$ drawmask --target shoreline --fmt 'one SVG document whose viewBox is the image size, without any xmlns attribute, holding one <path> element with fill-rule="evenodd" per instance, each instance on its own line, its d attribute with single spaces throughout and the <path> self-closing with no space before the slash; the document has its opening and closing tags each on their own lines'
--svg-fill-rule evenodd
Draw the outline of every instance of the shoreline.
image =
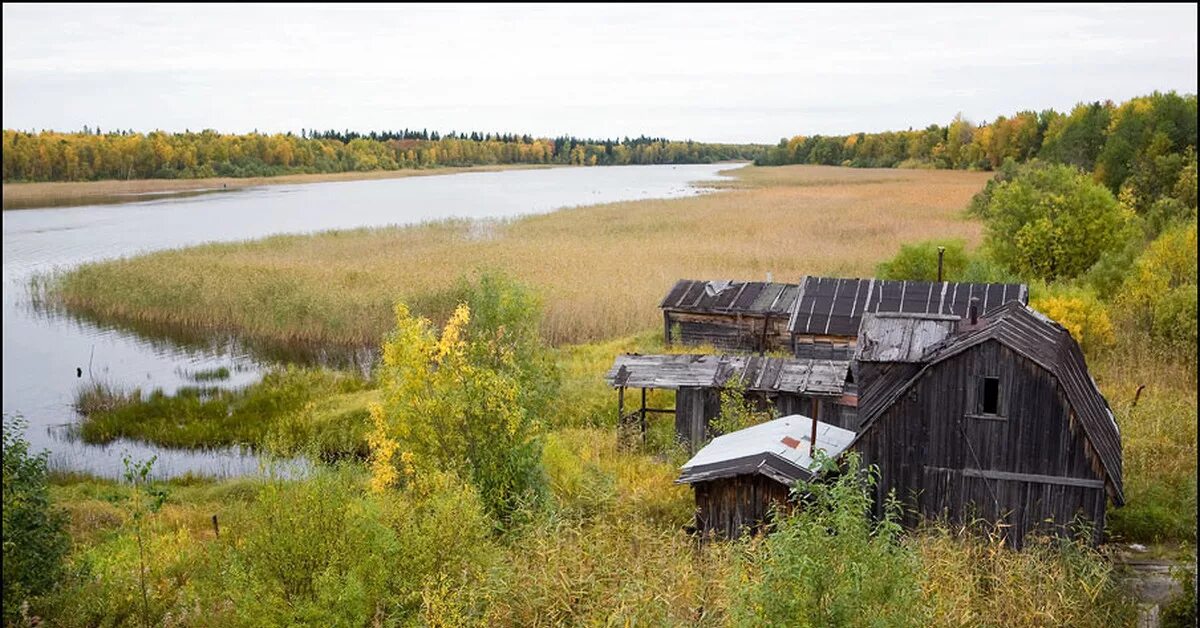
<svg viewBox="0 0 1200 628">
<path fill-rule="evenodd" d="M 243 178 L 223 177 L 196 179 L 146 179 L 61 182 L 4 183 L 2 187 L 3 211 L 68 207 L 97 204 L 119 204 L 177 195 L 196 195 L 272 185 L 288 185 L 402 178 L 418 176 L 438 176 L 477 172 L 493 172 L 571 167 L 563 164 L 509 164 L 421 169 L 379 170 L 360 172 L 301 174 Z"/>
</svg>

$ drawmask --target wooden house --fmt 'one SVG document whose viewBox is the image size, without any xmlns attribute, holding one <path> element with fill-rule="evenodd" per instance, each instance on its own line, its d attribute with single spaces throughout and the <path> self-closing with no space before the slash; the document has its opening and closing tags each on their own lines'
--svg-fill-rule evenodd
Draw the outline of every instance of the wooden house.
<svg viewBox="0 0 1200 628">
<path fill-rule="evenodd" d="M 790 491 L 797 481 L 813 479 L 813 452 L 821 450 L 831 457 L 839 455 L 855 436 L 853 432 L 799 415 L 791 415 L 717 437 L 683 465 L 678 482 L 693 485 L 696 504 L 695 526 L 702 535 L 735 538 L 762 525 L 773 508 L 787 504 L 791 498 Z"/>
<path fill-rule="evenodd" d="M 720 414 L 720 392 L 728 386 L 738 386 L 762 408 L 772 407 L 781 415 L 804 412 L 833 425 L 853 430 L 857 423 L 855 386 L 848 382 L 849 361 L 841 361 L 729 355 L 649 355 L 627 354 L 618 356 L 606 375 L 607 382 L 619 391 L 618 413 L 621 424 L 638 422 L 644 427 L 647 413 L 666 412 L 675 414 L 676 436 L 694 451 L 710 437 L 709 423 Z M 670 409 L 647 408 L 646 390 L 675 390 L 675 407 Z M 625 408 L 625 392 L 627 388 L 641 388 L 641 406 L 628 412 Z"/>
<path fill-rule="evenodd" d="M 721 350 L 755 352 L 786 351 L 789 345 L 787 326 L 798 288 L 795 284 L 763 282 L 705 281 L 679 280 L 659 304 L 663 314 L 664 334 L 667 344 L 711 345 Z"/>
<path fill-rule="evenodd" d="M 920 359 L 912 362 L 916 349 L 896 352 L 896 368 L 864 371 L 859 382 L 860 429 L 850 449 L 860 452 L 864 463 L 878 466 L 877 502 L 891 490 L 906 506 L 906 523 L 913 524 L 921 518 L 945 518 L 952 522 L 984 521 L 999 524 L 1012 544 L 1019 547 L 1031 532 L 1064 533 L 1077 518 L 1092 524 L 1097 543 L 1103 531 L 1107 501 L 1123 505 L 1120 433 L 1108 404 L 1089 375 L 1080 346 L 1062 326 L 1018 302 L 1009 302 L 973 321 L 970 313 L 954 335 L 923 349 Z M 882 357 L 873 347 L 863 346 L 861 354 Z"/>
</svg>

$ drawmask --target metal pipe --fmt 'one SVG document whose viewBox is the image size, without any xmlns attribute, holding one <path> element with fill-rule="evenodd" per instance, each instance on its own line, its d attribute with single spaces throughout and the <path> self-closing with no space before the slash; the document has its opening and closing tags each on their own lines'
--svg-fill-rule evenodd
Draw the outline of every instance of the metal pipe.
<svg viewBox="0 0 1200 628">
<path fill-rule="evenodd" d="M 818 401 L 815 397 L 811 397 L 811 405 L 812 407 L 811 416 L 810 455 L 810 461 L 815 455 L 815 450 L 817 435 L 817 424 L 819 409 Z"/>
</svg>

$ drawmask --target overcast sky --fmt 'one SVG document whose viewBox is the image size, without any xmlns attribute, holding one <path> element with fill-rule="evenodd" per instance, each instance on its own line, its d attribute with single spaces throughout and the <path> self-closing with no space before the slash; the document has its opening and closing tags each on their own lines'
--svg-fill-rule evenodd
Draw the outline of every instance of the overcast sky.
<svg viewBox="0 0 1200 628">
<path fill-rule="evenodd" d="M 776 5 L 421 6 L 141 5 L 3 5 L 3 124 L 4 128 L 78 130 L 84 125 L 142 130 L 297 131 L 302 128 L 482 130 L 603 137 L 641 134 L 708 141 L 774 142 L 783 136 L 900 129 L 947 123 L 957 111 L 978 122 L 1023 109 L 1068 109 L 1078 101 L 1122 100 L 1156 90 L 1197 90 L 1197 5 L 780 6 Z"/>
</svg>

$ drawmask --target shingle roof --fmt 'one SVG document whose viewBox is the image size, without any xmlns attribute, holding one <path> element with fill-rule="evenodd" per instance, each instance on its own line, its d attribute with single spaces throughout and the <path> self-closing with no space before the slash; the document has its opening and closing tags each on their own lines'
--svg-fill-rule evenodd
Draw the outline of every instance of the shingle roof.
<svg viewBox="0 0 1200 628">
<path fill-rule="evenodd" d="M 859 411 L 862 422 L 859 437 L 873 426 L 877 417 L 919 379 L 931 366 L 984 342 L 994 340 L 1038 364 L 1052 374 L 1059 382 L 1092 447 L 1095 451 L 1112 485 L 1114 502 L 1119 505 L 1124 504 L 1122 474 L 1122 448 L 1119 429 L 1109 405 L 1088 372 L 1082 350 L 1066 329 L 1052 320 L 1020 303 L 1010 302 L 985 313 L 982 327 L 952 336 L 931 348 L 924 359 L 925 365 L 914 374 L 910 369 L 894 369 L 885 373 L 861 391 Z"/>
<path fill-rule="evenodd" d="M 790 415 L 717 437 L 683 465 L 677 483 L 690 483 L 748 474 L 760 474 L 789 485 L 799 480 L 811 478 L 813 461 L 810 455 L 813 422 L 810 418 L 800 415 Z M 817 421 L 816 449 L 824 451 L 829 457 L 837 457 L 853 440 L 855 432 Z"/>
<path fill-rule="evenodd" d="M 1009 301 L 1028 302 L 1027 286 L 1023 284 L 1002 284 L 946 282 L 892 281 L 872 279 L 843 279 L 810 276 L 803 279 L 789 321 L 789 331 L 794 334 L 854 336 L 858 333 L 863 312 L 898 312 L 966 316 L 972 297 L 978 297 L 980 310 L 984 311 Z"/>
<path fill-rule="evenodd" d="M 673 311 L 781 316 L 789 316 L 794 304 L 798 288 L 797 284 L 754 282 L 679 280 L 660 304 L 660 308 Z"/>
<path fill-rule="evenodd" d="M 721 388 L 733 381 L 752 391 L 802 393 L 833 396 L 843 394 L 850 365 L 848 361 L 746 356 L 684 354 L 656 355 L 624 354 L 617 357 L 605 377 L 610 385 L 659 389 L 677 389 L 681 387 Z"/>
</svg>

